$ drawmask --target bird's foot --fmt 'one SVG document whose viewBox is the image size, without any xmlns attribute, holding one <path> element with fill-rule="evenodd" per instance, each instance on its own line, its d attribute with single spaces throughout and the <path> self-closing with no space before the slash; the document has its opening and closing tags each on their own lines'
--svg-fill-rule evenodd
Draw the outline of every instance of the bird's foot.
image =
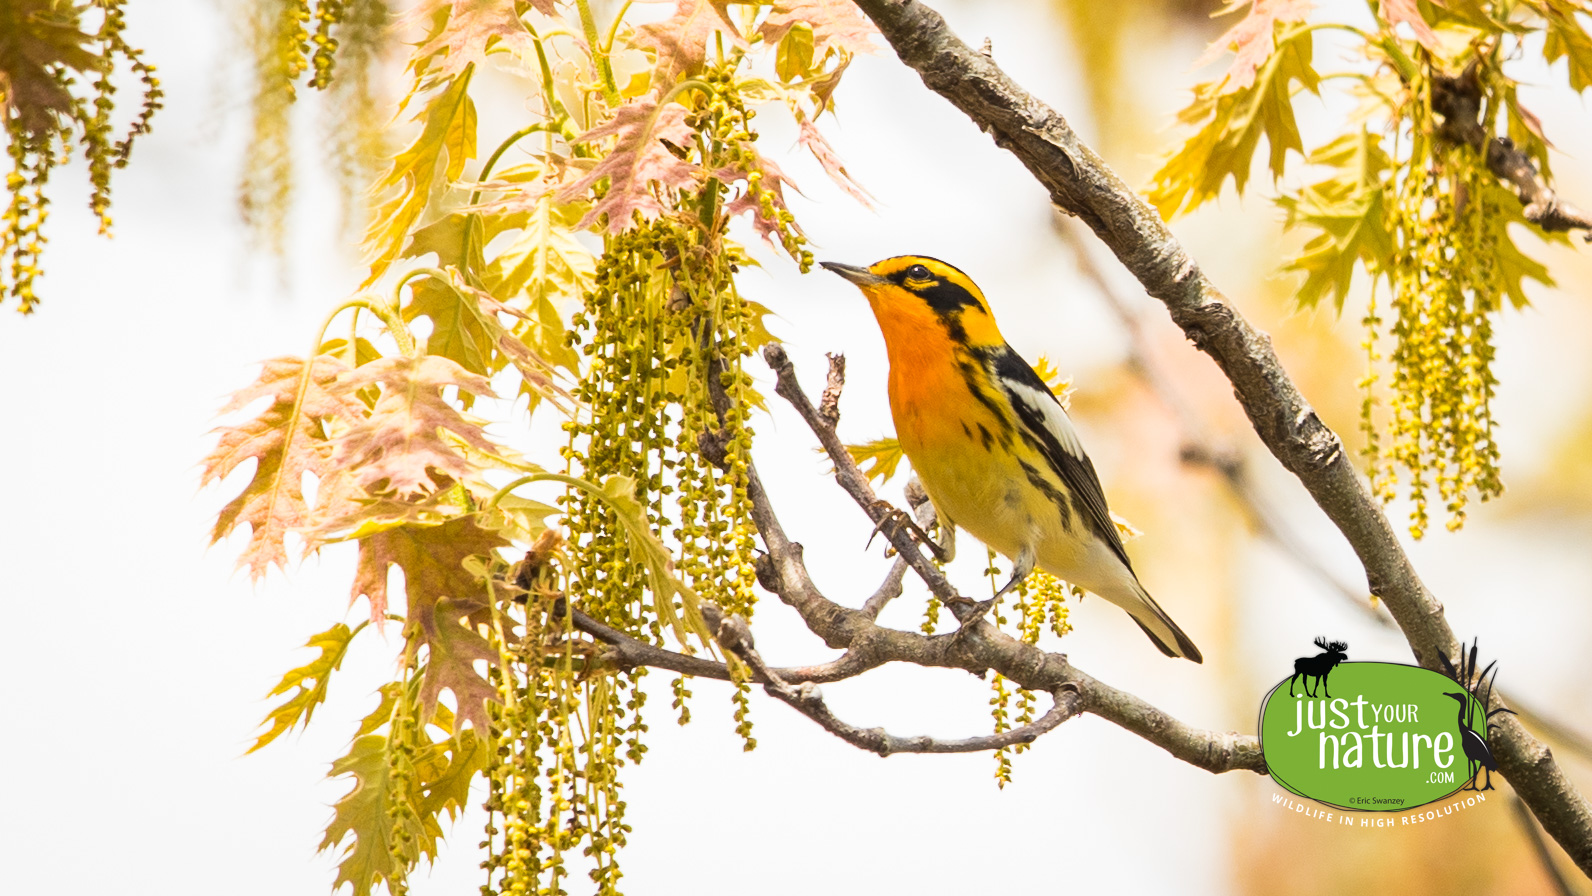
<svg viewBox="0 0 1592 896">
<path fill-rule="evenodd" d="M 1016 566 L 1010 579 L 989 599 L 972 603 L 972 614 L 961 617 L 961 625 L 965 627 L 983 618 L 995 608 L 1002 597 L 1022 583 L 1033 571 L 1035 564 L 1034 553 L 1030 550 L 1025 550 L 1016 557 Z"/>
<path fill-rule="evenodd" d="M 904 527 L 918 542 L 926 547 L 938 561 L 945 562 L 948 558 L 945 550 L 906 512 L 884 500 L 880 499 L 872 505 L 883 513 L 870 535 L 866 547 L 870 547 L 875 537 L 882 532 L 889 537 Z"/>
</svg>

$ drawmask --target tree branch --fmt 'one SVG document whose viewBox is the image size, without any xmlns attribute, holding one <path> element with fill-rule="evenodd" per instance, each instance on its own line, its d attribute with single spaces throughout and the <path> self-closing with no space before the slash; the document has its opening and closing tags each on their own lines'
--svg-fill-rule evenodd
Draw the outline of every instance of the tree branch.
<svg viewBox="0 0 1592 896">
<path fill-rule="evenodd" d="M 756 649 L 749 626 L 742 616 L 725 616 L 716 605 L 704 604 L 703 614 L 721 646 L 741 659 L 764 684 L 765 691 L 815 721 L 819 726 L 854 746 L 885 756 L 895 753 L 959 753 L 995 750 L 1014 745 L 1031 743 L 1077 714 L 1080 702 L 1076 688 L 1064 684 L 1053 695 L 1054 703 L 1046 713 L 1033 723 L 995 734 L 955 740 L 943 740 L 927 736 L 897 737 L 879 728 L 863 729 L 840 720 L 828 707 L 818 687 L 810 682 L 793 687 L 776 671 L 768 667 Z"/>
<path fill-rule="evenodd" d="M 1549 232 L 1569 231 L 1573 229 L 1592 230 L 1592 218 L 1557 195 L 1540 176 L 1529 156 L 1506 137 L 1490 136 L 1480 122 L 1481 102 L 1481 86 L 1474 62 L 1457 77 L 1434 73 L 1432 81 L 1432 108 L 1445 117 L 1438 133 L 1450 142 L 1470 146 L 1482 155 L 1490 171 L 1497 177 L 1513 186 L 1522 205 L 1524 218 Z M 1592 233 L 1585 237 L 1592 242 Z"/>
<path fill-rule="evenodd" d="M 943 96 L 1020 160 L 1059 207 L 1083 220 L 1152 295 L 1163 303 L 1188 338 L 1220 366 L 1261 441 L 1300 481 L 1352 546 L 1366 572 L 1370 591 L 1385 601 L 1420 664 L 1437 671 L 1441 654 L 1455 654 L 1459 646 L 1439 603 L 1420 580 L 1377 501 L 1361 481 L 1338 437 L 1320 420 L 1275 357 L 1268 337 L 1253 328 L 1204 274 L 1154 210 L 1137 197 L 1072 130 L 1063 117 L 1013 82 L 989 57 L 970 48 L 954 35 L 939 14 L 914 0 L 856 0 L 906 65 L 918 72 L 927 87 Z M 1512 718 L 1505 716 L 1493 747 L 1502 771 L 1553 838 L 1563 846 L 1583 872 L 1592 875 L 1592 808 L 1571 784 L 1548 750 Z"/>
</svg>

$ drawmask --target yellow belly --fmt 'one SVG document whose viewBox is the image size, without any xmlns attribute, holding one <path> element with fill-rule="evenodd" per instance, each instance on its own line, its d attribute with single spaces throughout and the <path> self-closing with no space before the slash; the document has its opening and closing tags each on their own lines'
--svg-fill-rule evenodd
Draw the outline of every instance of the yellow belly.
<svg viewBox="0 0 1592 896">
<path fill-rule="evenodd" d="M 1072 532 L 1064 522 L 1072 508 L 1058 507 L 1054 500 L 1031 482 L 1012 443 L 1012 430 L 970 392 L 960 376 L 931 383 L 892 376 L 892 410 L 900 445 L 940 514 L 1000 554 L 1013 558 L 1029 546 L 1035 550 L 1039 568 L 1078 584 L 1098 578 L 1090 549 L 1072 533 L 1082 530 L 1078 520 L 1072 520 Z M 906 390 L 934 390 L 935 403 L 901 400 Z M 1060 488 L 1042 458 L 1029 461 L 1055 487 Z M 959 417 L 929 411 L 952 406 L 964 412 Z"/>
</svg>

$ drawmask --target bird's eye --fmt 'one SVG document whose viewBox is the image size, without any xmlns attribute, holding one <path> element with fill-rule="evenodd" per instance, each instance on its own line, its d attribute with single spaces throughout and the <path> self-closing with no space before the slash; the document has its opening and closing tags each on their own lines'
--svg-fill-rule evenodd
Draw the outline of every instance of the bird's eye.
<svg viewBox="0 0 1592 896">
<path fill-rule="evenodd" d="M 915 264 L 907 269 L 906 274 L 907 278 L 917 280 L 924 280 L 931 279 L 931 272 L 923 265 L 919 264 Z"/>
</svg>

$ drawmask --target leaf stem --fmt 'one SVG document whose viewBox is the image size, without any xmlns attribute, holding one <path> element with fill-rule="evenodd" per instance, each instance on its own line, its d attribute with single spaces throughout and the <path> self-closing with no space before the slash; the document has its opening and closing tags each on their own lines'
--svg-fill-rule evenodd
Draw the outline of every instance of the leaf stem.
<svg viewBox="0 0 1592 896">
<path fill-rule="evenodd" d="M 624 0 L 613 20 L 608 32 L 606 41 L 602 48 L 603 58 L 608 58 L 611 54 L 613 45 L 616 39 L 618 29 L 634 0 Z"/>
<path fill-rule="evenodd" d="M 618 92 L 609 58 L 599 44 L 596 25 L 589 0 L 576 0 L 586 42 L 592 54 L 600 75 L 604 97 L 610 106 L 617 106 L 622 102 Z"/>
<path fill-rule="evenodd" d="M 529 125 L 513 133 L 503 141 L 499 145 L 487 159 L 477 177 L 478 181 L 484 183 L 503 154 L 517 142 L 528 135 L 549 127 L 551 123 L 543 121 Z M 481 187 L 478 186 L 472 193 L 468 205 L 473 207 L 478 202 L 481 194 Z"/>
</svg>

